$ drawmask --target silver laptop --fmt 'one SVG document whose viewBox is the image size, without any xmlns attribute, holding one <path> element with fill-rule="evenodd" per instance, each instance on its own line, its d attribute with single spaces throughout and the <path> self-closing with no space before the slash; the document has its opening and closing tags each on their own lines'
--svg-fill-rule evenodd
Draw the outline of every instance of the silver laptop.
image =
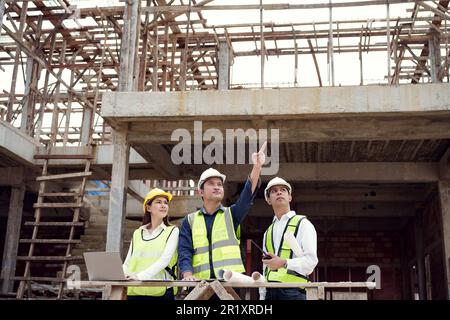
<svg viewBox="0 0 450 320">
<path fill-rule="evenodd" d="M 87 252 L 83 253 L 88 273 L 89 281 L 126 281 L 125 275 L 123 271 L 122 264 L 122 260 L 120 254 L 117 252 Z"/>
</svg>

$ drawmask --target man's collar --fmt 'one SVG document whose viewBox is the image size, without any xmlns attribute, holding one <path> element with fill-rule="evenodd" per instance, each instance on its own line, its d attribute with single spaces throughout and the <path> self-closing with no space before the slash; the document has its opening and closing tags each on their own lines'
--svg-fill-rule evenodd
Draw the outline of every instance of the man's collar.
<svg viewBox="0 0 450 320">
<path fill-rule="evenodd" d="M 217 213 L 220 210 L 224 211 L 226 210 L 226 206 L 225 208 L 221 203 L 219 206 L 212 214 L 208 213 L 204 207 L 203 205 L 201 209 L 200 209 L 203 214 L 210 215 Z"/>
<path fill-rule="evenodd" d="M 280 220 L 275 216 L 274 215 L 273 222 L 277 221 L 281 221 L 283 219 L 287 219 L 291 218 L 296 215 L 295 211 L 292 210 L 288 212 L 282 216 Z"/>
</svg>

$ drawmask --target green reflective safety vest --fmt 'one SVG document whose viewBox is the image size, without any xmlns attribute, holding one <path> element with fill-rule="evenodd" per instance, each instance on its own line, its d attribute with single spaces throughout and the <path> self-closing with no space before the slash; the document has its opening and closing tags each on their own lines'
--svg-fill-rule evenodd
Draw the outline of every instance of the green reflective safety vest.
<svg viewBox="0 0 450 320">
<path fill-rule="evenodd" d="M 238 237 L 235 232 L 231 210 L 228 206 L 225 211 L 220 210 L 217 212 L 213 223 L 211 235 L 211 245 L 208 239 L 206 225 L 203 213 L 199 210 L 188 215 L 188 221 L 192 232 L 193 250 L 194 250 L 192 262 L 193 266 L 193 275 L 200 279 L 209 279 L 211 274 L 210 265 L 210 256 L 211 258 L 215 277 L 219 278 L 218 271 L 224 269 L 241 273 L 245 272 L 241 256 Z M 240 234 L 240 228 L 238 228 L 237 233 Z"/>
<path fill-rule="evenodd" d="M 285 229 L 281 238 L 281 242 L 277 254 L 274 249 L 273 234 L 273 222 L 269 227 L 266 232 L 266 236 L 265 245 L 267 251 L 278 256 L 283 259 L 292 259 L 293 253 L 288 244 L 284 239 L 285 232 L 290 231 L 296 236 L 301 222 L 305 217 L 300 217 L 299 215 L 295 215 L 288 221 Z M 308 278 L 292 270 L 282 267 L 275 271 L 270 270 L 267 266 L 265 272 L 265 276 L 268 282 L 280 282 L 284 283 L 288 282 L 295 283 L 305 283 L 309 281 Z"/>
<path fill-rule="evenodd" d="M 165 248 L 168 239 L 176 226 L 169 226 L 154 238 L 149 240 L 144 240 L 142 235 L 143 229 L 138 229 L 134 231 L 132 241 L 132 254 L 129 266 L 127 271 L 130 273 L 138 273 L 146 269 L 158 260 L 161 256 Z M 166 287 L 128 287 L 127 292 L 128 296 L 163 296 L 166 292 Z M 165 269 L 160 271 L 155 277 L 155 279 L 168 280 L 176 280 L 178 252 L 176 250 L 169 264 Z M 176 296 L 178 288 L 174 286 L 174 293 Z"/>
</svg>

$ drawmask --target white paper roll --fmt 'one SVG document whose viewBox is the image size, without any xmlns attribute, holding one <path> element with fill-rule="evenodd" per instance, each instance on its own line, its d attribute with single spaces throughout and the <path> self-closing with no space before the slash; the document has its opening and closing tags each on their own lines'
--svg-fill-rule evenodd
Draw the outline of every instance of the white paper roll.
<svg viewBox="0 0 450 320">
<path fill-rule="evenodd" d="M 253 272 L 251 277 L 254 281 L 254 282 L 258 283 L 262 283 L 266 282 L 266 281 L 265 277 L 258 272 Z"/>
<path fill-rule="evenodd" d="M 286 233 L 285 231 L 284 239 L 288 244 L 291 249 L 297 257 L 299 257 L 303 255 L 303 252 L 295 237 L 293 233 L 289 231 L 287 231 Z"/>
<path fill-rule="evenodd" d="M 252 277 L 247 276 L 240 273 L 234 272 L 229 270 L 225 270 L 223 276 L 224 280 L 228 282 L 232 282 L 249 283 L 253 283 L 254 281 L 252 278 Z"/>
</svg>

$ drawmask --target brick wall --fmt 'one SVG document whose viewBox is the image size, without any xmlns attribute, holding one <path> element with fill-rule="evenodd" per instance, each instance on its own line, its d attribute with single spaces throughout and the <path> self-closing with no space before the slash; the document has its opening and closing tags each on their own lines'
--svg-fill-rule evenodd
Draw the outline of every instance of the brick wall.
<svg viewBox="0 0 450 320">
<path fill-rule="evenodd" d="M 380 267 L 381 275 L 381 289 L 372 291 L 369 291 L 369 299 L 402 299 L 402 281 L 400 263 L 400 247 L 399 243 L 400 235 L 398 232 L 375 231 L 371 232 L 364 232 L 353 231 L 349 232 L 330 232 L 326 235 L 318 231 L 318 249 L 319 263 L 314 275 L 316 281 L 351 281 L 355 282 L 366 281 L 370 274 L 366 273 L 367 266 L 376 265 Z M 352 289 L 352 291 L 366 291 L 364 290 Z"/>
</svg>

